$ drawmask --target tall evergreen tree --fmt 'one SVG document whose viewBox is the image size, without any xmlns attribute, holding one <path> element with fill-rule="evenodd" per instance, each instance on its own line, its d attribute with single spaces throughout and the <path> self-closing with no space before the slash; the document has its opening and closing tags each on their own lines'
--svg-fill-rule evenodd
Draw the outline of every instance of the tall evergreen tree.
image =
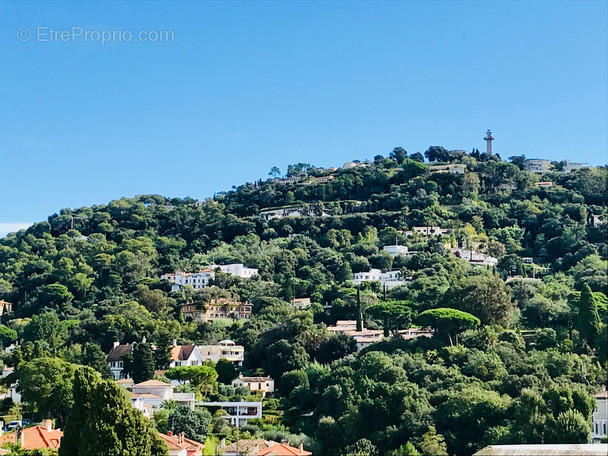
<svg viewBox="0 0 608 456">
<path fill-rule="evenodd" d="M 165 370 L 169 368 L 171 361 L 171 357 L 172 341 L 168 333 L 162 333 L 157 341 L 156 348 L 154 351 L 154 360 L 155 368 L 159 370 Z"/>
<path fill-rule="evenodd" d="M 167 447 L 159 438 L 154 428 L 141 412 L 132 407 L 121 388 L 112 381 L 101 379 L 99 374 L 89 368 L 81 368 L 76 374 L 74 382 L 75 402 L 68 417 L 59 451 L 59 456 L 79 456 L 100 454 L 114 456 L 138 455 L 143 456 L 163 456 L 168 454 Z"/>
<path fill-rule="evenodd" d="M 600 334 L 601 322 L 598 312 L 596 303 L 590 287 L 586 284 L 583 284 L 579 302 L 577 328 L 579 331 L 581 339 L 588 345 L 592 345 L 599 334 Z"/>
<path fill-rule="evenodd" d="M 361 288 L 357 287 L 357 308 L 356 331 L 361 332 L 363 328 L 362 317 L 361 301 L 360 296 L 360 289 Z"/>
<path fill-rule="evenodd" d="M 87 342 L 83 345 L 82 354 L 80 360 L 81 364 L 91 367 L 101 374 L 105 378 L 110 378 L 111 376 L 110 370 L 106 359 L 106 355 L 97 344 L 91 342 Z"/>
<path fill-rule="evenodd" d="M 152 379 L 154 375 L 155 366 L 153 353 L 150 344 L 144 343 L 143 342 L 135 345 L 133 352 L 131 364 L 131 373 L 134 383 L 140 383 Z"/>
</svg>

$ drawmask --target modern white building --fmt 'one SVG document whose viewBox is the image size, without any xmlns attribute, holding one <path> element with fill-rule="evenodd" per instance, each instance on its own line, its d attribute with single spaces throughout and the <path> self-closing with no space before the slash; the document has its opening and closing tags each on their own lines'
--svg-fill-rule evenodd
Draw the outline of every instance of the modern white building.
<svg viewBox="0 0 608 456">
<path fill-rule="evenodd" d="M 246 279 L 258 274 L 258 269 L 254 268 L 250 268 L 245 266 L 241 263 L 235 263 L 237 264 L 217 265 L 213 264 L 205 267 L 205 269 L 211 270 L 215 271 L 218 267 L 222 272 L 233 275 Z"/>
<path fill-rule="evenodd" d="M 415 232 L 419 235 L 430 236 L 441 236 L 449 234 L 450 230 L 435 226 L 416 226 L 411 230 L 405 232 L 406 236 L 412 236 Z"/>
<path fill-rule="evenodd" d="M 495 266 L 498 262 L 497 258 L 467 249 L 453 248 L 449 250 L 457 256 L 468 261 L 471 265 Z"/>
<path fill-rule="evenodd" d="M 383 250 L 388 253 L 393 257 L 395 257 L 399 255 L 408 255 L 409 253 L 408 248 L 407 246 L 399 245 L 388 245 L 383 247 Z"/>
<path fill-rule="evenodd" d="M 464 174 L 467 166 L 464 164 L 447 164 L 445 165 L 431 165 L 429 168 L 430 173 L 445 173 L 460 174 Z"/>
<path fill-rule="evenodd" d="M 215 408 L 216 406 L 223 409 L 229 414 L 223 418 L 229 419 L 232 425 L 236 426 L 240 426 L 246 423 L 249 419 L 262 418 L 262 402 L 252 402 L 240 401 L 238 402 L 197 402 L 198 406 Z"/>
<path fill-rule="evenodd" d="M 132 401 L 132 405 L 136 408 L 143 408 L 142 412 L 148 409 L 155 410 L 159 409 L 164 401 L 172 400 L 181 405 L 185 405 L 194 410 L 195 400 L 195 393 L 175 393 L 173 385 L 156 380 L 149 380 L 144 382 L 132 385 L 130 388 L 130 393 Z M 121 383 L 122 386 L 129 390 L 128 384 Z"/>
<path fill-rule="evenodd" d="M 592 432 L 593 436 L 593 440 L 599 440 L 604 437 L 608 436 L 608 391 L 604 390 L 599 393 L 595 394 L 596 406 L 592 416 L 593 424 Z"/>
<path fill-rule="evenodd" d="M 240 386 L 246 386 L 252 394 L 261 394 L 263 398 L 269 393 L 274 393 L 275 389 L 274 381 L 270 376 L 262 377 L 246 377 L 239 373 L 239 377 L 231 382 L 233 386 L 237 387 Z"/>
<path fill-rule="evenodd" d="M 405 284 L 406 282 L 400 278 L 400 271 L 391 271 L 384 273 L 380 270 L 376 269 L 371 269 L 366 272 L 355 273 L 353 276 L 353 282 L 355 285 L 359 285 L 364 282 L 371 281 L 378 281 L 383 288 L 390 289 Z"/>
<path fill-rule="evenodd" d="M 199 289 L 210 286 L 210 282 L 215 279 L 215 271 L 211 269 L 202 269 L 196 273 L 188 273 L 181 271 L 174 273 L 163 274 L 160 280 L 167 280 L 172 283 L 172 292 L 182 288 L 186 285 L 193 287 L 195 289 Z"/>
<path fill-rule="evenodd" d="M 298 217 L 306 215 L 303 207 L 292 207 L 290 208 L 284 208 L 271 210 L 261 211 L 259 215 L 266 220 L 279 219 L 285 217 Z"/>
<path fill-rule="evenodd" d="M 244 359 L 244 346 L 236 345 L 234 341 L 230 340 L 222 340 L 216 345 L 200 345 L 196 347 L 200 355 L 203 360 L 210 360 L 216 363 L 221 359 L 225 359 L 233 363 L 238 366 L 242 366 Z"/>
<path fill-rule="evenodd" d="M 578 162 L 571 162 L 567 160 L 566 159 L 565 164 L 563 171 L 565 173 L 569 173 L 574 170 L 583 168 L 590 167 L 590 164 L 586 163 Z"/>
<path fill-rule="evenodd" d="M 362 161 L 364 162 L 358 161 L 352 161 L 344 163 L 343 168 L 344 169 L 350 169 L 362 167 L 371 167 L 372 163 L 368 161 Z"/>
<path fill-rule="evenodd" d="M 527 171 L 537 173 L 544 173 L 550 171 L 551 161 L 547 159 L 532 158 L 530 159 L 525 159 L 524 166 Z"/>
</svg>

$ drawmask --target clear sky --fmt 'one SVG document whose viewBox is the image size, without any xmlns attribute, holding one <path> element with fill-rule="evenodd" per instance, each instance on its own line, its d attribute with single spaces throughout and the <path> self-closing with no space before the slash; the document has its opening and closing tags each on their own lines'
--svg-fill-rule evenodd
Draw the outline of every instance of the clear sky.
<svg viewBox="0 0 608 456">
<path fill-rule="evenodd" d="M 525 1 L 287 2 L 64 2 L 0 2 L 0 224 L 40 221 L 63 208 L 106 203 L 112 199 L 144 193 L 201 198 L 253 179 L 266 178 L 270 168 L 304 161 L 319 166 L 338 166 L 349 160 L 388 154 L 398 145 L 410 152 L 424 152 L 431 144 L 453 149 L 484 149 L 483 135 L 489 127 L 495 136 L 494 151 L 504 158 L 515 155 L 604 164 L 607 160 L 607 15 L 607 1 Z M 109 42 L 101 44 L 102 31 L 113 32 Z M 157 41 L 136 41 L 141 31 Z"/>
</svg>

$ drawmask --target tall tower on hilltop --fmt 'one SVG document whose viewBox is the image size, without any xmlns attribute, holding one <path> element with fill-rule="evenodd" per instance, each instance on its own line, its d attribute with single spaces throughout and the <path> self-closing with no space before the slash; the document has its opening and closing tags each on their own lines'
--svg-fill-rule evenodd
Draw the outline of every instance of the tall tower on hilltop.
<svg viewBox="0 0 608 456">
<path fill-rule="evenodd" d="M 487 155 L 492 155 L 492 142 L 495 138 L 491 136 L 491 130 L 488 129 L 486 133 L 486 137 L 484 139 L 486 142 L 487 147 L 486 151 Z"/>
</svg>

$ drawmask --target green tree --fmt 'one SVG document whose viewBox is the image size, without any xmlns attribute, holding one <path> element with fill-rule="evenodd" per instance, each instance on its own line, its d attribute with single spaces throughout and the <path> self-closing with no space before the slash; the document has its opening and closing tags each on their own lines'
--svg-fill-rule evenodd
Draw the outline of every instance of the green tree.
<svg viewBox="0 0 608 456">
<path fill-rule="evenodd" d="M 586 284 L 583 284 L 579 302 L 577 325 L 581 338 L 587 345 L 593 345 L 600 332 L 601 322 L 598 312 L 596 303 L 590 287 Z"/>
<path fill-rule="evenodd" d="M 155 369 L 160 370 L 164 370 L 168 369 L 172 360 L 172 341 L 168 333 L 162 333 L 159 337 L 153 354 L 154 358 Z"/>
<path fill-rule="evenodd" d="M 447 449 L 443 436 L 441 434 L 437 434 L 435 427 L 431 426 L 427 432 L 422 436 L 422 441 L 419 446 L 422 452 L 422 456 L 448 456 Z"/>
<path fill-rule="evenodd" d="M 277 166 L 273 166 L 268 174 L 274 178 L 280 177 L 281 174 L 280 170 Z"/>
<path fill-rule="evenodd" d="M 134 382 L 139 383 L 146 381 L 154 377 L 154 359 L 152 350 L 150 344 L 144 343 L 137 343 L 133 349 L 132 358 L 130 359 L 128 371 L 130 372 Z"/>
<path fill-rule="evenodd" d="M 370 306 L 365 311 L 367 314 L 383 322 L 384 335 L 388 336 L 390 331 L 409 327 L 411 324 L 411 303 L 407 301 L 382 301 Z"/>
<path fill-rule="evenodd" d="M 106 360 L 106 355 L 97 344 L 91 342 L 87 342 L 83 345 L 79 363 L 91 367 L 101 374 L 105 378 L 110 378 L 111 376 L 109 366 Z"/>
<path fill-rule="evenodd" d="M 59 456 L 72 456 L 101 454 L 115 456 L 141 455 L 146 456 L 163 456 L 168 454 L 168 449 L 151 424 L 141 412 L 132 407 L 123 389 L 110 380 L 102 380 L 98 373 L 89 368 L 84 368 L 77 371 L 74 381 L 75 402 L 68 418 L 59 450 Z"/>
<path fill-rule="evenodd" d="M 17 383 L 17 391 L 21 393 L 22 401 L 28 404 L 42 416 L 56 418 L 60 424 L 63 424 L 73 402 L 72 383 L 76 366 L 57 358 L 37 358 L 28 362 L 20 364 L 15 371 L 6 378 L 5 382 L 9 384 Z"/>
<path fill-rule="evenodd" d="M 24 341 L 42 341 L 46 343 L 53 353 L 59 348 L 64 345 L 67 337 L 67 328 L 65 324 L 60 321 L 55 311 L 50 311 L 42 314 L 34 315 L 23 331 L 23 337 Z"/>
<path fill-rule="evenodd" d="M 218 361 L 215 367 L 217 374 L 217 382 L 225 384 L 231 384 L 232 380 L 237 379 L 237 372 L 234 364 L 226 359 L 222 358 L 218 360 Z"/>
<path fill-rule="evenodd" d="M 193 410 L 186 406 L 182 405 L 178 405 L 169 415 L 168 420 L 168 424 L 172 431 L 176 434 L 184 432 L 186 437 L 199 442 L 204 442 L 207 436 L 212 419 L 211 414 L 207 411 Z"/>
<path fill-rule="evenodd" d="M 344 456 L 378 456 L 378 450 L 376 446 L 372 444 L 372 442 L 364 438 L 363 438 L 348 446 L 344 450 L 342 454 Z"/>
<path fill-rule="evenodd" d="M 1 343 L 3 347 L 5 347 L 9 345 L 17 339 L 17 333 L 16 331 L 5 326 L 0 324 L 0 343 Z"/>
<path fill-rule="evenodd" d="M 450 345 L 458 344 L 458 334 L 467 329 L 472 329 L 480 324 L 480 320 L 476 317 L 468 313 L 454 309 L 448 308 L 439 308 L 425 311 L 420 314 L 417 319 L 418 324 L 424 327 L 432 328 L 440 334 L 446 335 L 450 341 Z"/>
</svg>

